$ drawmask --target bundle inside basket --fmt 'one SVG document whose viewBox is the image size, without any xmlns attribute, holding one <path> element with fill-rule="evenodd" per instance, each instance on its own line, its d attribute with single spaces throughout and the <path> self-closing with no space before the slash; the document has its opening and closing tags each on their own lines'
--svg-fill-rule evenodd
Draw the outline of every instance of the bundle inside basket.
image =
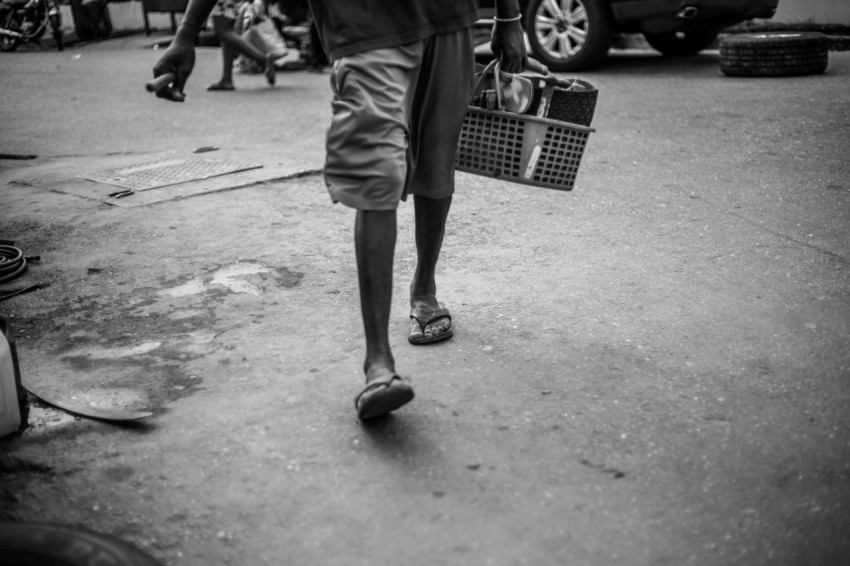
<svg viewBox="0 0 850 566">
<path fill-rule="evenodd" d="M 528 113 L 534 115 L 560 121 L 587 126 L 591 125 L 595 110 L 598 94 L 598 90 L 590 83 L 584 80 L 578 79 L 559 80 L 555 83 L 548 84 L 546 78 L 536 79 L 533 99 Z M 548 109 L 546 106 L 548 97 Z"/>
</svg>

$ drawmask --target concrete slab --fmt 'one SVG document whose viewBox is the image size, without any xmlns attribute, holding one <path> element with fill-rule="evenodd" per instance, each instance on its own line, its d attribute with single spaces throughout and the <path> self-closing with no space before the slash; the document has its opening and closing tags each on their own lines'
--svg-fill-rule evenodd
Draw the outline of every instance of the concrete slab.
<svg viewBox="0 0 850 566">
<path fill-rule="evenodd" d="M 107 172 L 172 159 L 186 160 L 198 155 L 190 153 L 169 152 L 140 155 L 111 155 L 76 157 L 40 162 L 37 167 L 28 167 L 6 177 L 7 183 L 74 195 L 121 207 L 134 207 L 245 187 L 260 183 L 284 180 L 322 171 L 298 159 L 281 159 L 264 163 L 246 161 L 257 157 L 257 152 L 241 150 L 231 150 L 205 154 L 234 163 L 244 164 L 250 168 L 213 177 L 189 180 L 160 187 L 131 191 L 125 194 L 126 189 L 121 186 L 106 182 Z"/>
<path fill-rule="evenodd" d="M 144 91 L 143 86 L 159 53 L 150 47 L 151 39 L 143 35 L 120 38 L 111 47 L 103 41 L 61 52 L 24 52 L 13 55 L 26 65 L 5 65 L 9 81 L 5 88 L 9 96 L 26 98 L 42 88 L 44 77 L 64 83 L 62 93 L 47 93 L 39 105 L 28 105 L 8 115 L 0 143 L 0 153 L 13 155 L 30 154 L 34 159 L 5 161 L 0 173 L 0 182 L 68 193 L 122 207 L 138 206 L 299 176 L 321 170 L 324 158 L 322 146 L 330 102 L 327 75 L 302 72 L 280 72 L 276 88 L 269 88 L 262 77 L 236 74 L 237 92 L 207 92 L 204 85 L 215 80 L 221 66 L 219 49 L 199 48 L 195 72 L 187 87 L 188 101 L 182 104 L 167 103 Z M 190 158 L 196 148 L 213 145 L 217 150 L 204 156 L 262 166 L 253 170 L 141 192 L 119 199 L 108 197 L 117 190 L 114 186 L 90 181 L 90 177 L 104 171 L 167 158 Z M 115 65 L 116 54 L 120 54 L 120 66 L 114 67 L 107 82 L 101 69 Z"/>
</svg>

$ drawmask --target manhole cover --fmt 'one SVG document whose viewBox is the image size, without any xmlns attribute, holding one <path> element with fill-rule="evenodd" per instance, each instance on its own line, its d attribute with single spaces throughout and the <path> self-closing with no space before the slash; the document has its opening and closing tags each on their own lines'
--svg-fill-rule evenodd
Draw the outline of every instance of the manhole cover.
<svg viewBox="0 0 850 566">
<path fill-rule="evenodd" d="M 84 177 L 90 180 L 139 191 L 208 178 L 262 167 L 262 165 L 252 164 L 198 157 L 176 158 L 163 160 L 111 170 Z"/>
</svg>

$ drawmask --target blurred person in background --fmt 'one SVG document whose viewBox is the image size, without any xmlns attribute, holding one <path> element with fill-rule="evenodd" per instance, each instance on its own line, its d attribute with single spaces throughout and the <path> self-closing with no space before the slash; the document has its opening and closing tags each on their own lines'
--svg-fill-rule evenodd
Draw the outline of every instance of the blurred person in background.
<svg viewBox="0 0 850 566">
<path fill-rule="evenodd" d="M 207 86 L 208 91 L 230 91 L 235 90 L 233 75 L 234 62 L 238 53 L 242 54 L 256 61 L 261 67 L 269 85 L 273 86 L 276 81 L 276 69 L 273 62 L 280 56 L 270 52 L 266 54 L 242 36 L 247 25 L 256 18 L 263 17 L 266 11 L 264 0 L 254 0 L 250 2 L 239 0 L 217 0 L 210 15 L 212 19 L 214 31 L 221 44 L 222 54 L 222 74 L 219 80 Z"/>
</svg>

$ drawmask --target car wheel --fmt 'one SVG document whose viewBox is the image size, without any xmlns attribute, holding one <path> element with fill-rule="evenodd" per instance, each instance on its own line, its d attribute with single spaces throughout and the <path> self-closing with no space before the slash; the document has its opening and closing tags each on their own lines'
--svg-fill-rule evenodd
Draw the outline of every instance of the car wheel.
<svg viewBox="0 0 850 566">
<path fill-rule="evenodd" d="M 601 0 L 529 0 L 525 16 L 525 27 L 533 56 L 546 65 L 550 70 L 562 72 L 583 70 L 598 65 L 605 57 L 613 41 L 613 17 L 607 4 Z"/>
<path fill-rule="evenodd" d="M 776 77 L 809 75 L 823 73 L 828 65 L 828 56 L 829 40 L 824 34 L 813 32 L 773 32 L 769 33 L 735 35 L 724 39 L 720 46 L 720 67 L 724 75 L 736 77 Z"/>
<path fill-rule="evenodd" d="M 643 33 L 644 37 L 651 47 L 668 57 L 681 57 L 694 55 L 711 46 L 719 35 L 719 31 L 708 31 L 704 32 L 675 32 L 660 34 Z"/>
</svg>

